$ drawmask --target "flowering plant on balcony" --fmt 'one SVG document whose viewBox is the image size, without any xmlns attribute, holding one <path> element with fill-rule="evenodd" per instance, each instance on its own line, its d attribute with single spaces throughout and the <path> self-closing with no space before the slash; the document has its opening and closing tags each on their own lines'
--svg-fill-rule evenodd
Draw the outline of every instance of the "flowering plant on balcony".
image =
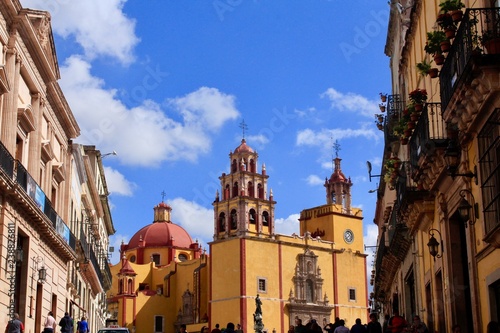
<svg viewBox="0 0 500 333">
<path fill-rule="evenodd" d="M 394 189 L 398 175 L 398 173 L 401 163 L 400 159 L 396 156 L 394 156 L 388 159 L 387 159 L 384 165 L 384 171 L 385 169 L 384 178 L 385 183 L 389 185 L 390 189 Z"/>
<path fill-rule="evenodd" d="M 424 89 L 419 89 L 417 88 L 409 93 L 409 97 L 410 101 L 414 104 L 420 104 L 424 103 L 427 99 L 427 91 Z"/>
</svg>

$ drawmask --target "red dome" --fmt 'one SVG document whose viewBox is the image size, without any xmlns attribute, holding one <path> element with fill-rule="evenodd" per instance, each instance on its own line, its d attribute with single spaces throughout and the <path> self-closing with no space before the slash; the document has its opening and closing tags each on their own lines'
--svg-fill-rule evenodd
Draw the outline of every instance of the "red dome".
<svg viewBox="0 0 500 333">
<path fill-rule="evenodd" d="M 185 229 L 178 225 L 166 222 L 155 222 L 139 230 L 131 239 L 128 245 L 128 250 L 140 247 L 146 248 L 151 247 L 155 247 L 172 246 L 180 248 L 189 248 L 193 242 L 192 239 Z"/>
<path fill-rule="evenodd" d="M 250 153 L 254 153 L 254 150 L 246 144 L 246 143 L 245 139 L 242 139 L 241 144 L 235 149 L 234 153 L 241 153 L 245 152 Z"/>
</svg>

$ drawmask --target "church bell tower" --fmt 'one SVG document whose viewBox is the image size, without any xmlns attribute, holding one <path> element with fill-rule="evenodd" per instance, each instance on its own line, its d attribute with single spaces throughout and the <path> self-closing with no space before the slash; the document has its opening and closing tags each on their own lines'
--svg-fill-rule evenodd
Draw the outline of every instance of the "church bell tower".
<svg viewBox="0 0 500 333">
<path fill-rule="evenodd" d="M 262 165 L 261 173 L 257 173 L 258 161 L 258 154 L 250 147 L 246 143 L 244 138 L 241 143 L 234 151 L 229 153 L 230 165 L 230 174 L 223 173 L 220 177 L 221 191 L 217 191 L 214 203 L 214 241 L 231 237 L 251 236 L 273 237 L 275 232 L 274 215 L 274 204 L 272 190 L 268 190 L 267 181 L 269 177 L 266 173 L 265 165 Z"/>
</svg>

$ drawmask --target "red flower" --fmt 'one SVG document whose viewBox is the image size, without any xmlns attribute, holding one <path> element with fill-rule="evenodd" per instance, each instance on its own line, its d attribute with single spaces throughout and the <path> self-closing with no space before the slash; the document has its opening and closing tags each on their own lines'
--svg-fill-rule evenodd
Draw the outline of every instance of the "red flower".
<svg viewBox="0 0 500 333">
<path fill-rule="evenodd" d="M 423 103 L 427 98 L 427 93 L 425 89 L 415 89 L 415 90 L 410 92 L 409 95 L 410 100 L 416 104 Z"/>
</svg>

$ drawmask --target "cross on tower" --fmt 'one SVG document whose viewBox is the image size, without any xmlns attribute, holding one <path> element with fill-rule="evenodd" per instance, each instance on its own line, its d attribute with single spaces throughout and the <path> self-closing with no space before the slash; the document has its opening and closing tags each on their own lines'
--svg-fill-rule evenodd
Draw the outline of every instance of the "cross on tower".
<svg viewBox="0 0 500 333">
<path fill-rule="evenodd" d="M 239 124 L 239 126 L 242 130 L 243 139 L 245 139 L 245 131 L 248 130 L 248 127 L 244 120 Z"/>
<path fill-rule="evenodd" d="M 338 153 L 341 149 L 340 144 L 339 145 L 338 140 L 336 140 L 335 143 L 334 142 L 332 146 L 335 151 L 335 154 L 338 159 Z"/>
<path fill-rule="evenodd" d="M 163 191 L 161 193 L 162 198 L 162 202 L 163 202 L 166 195 L 166 193 L 167 192 Z"/>
</svg>

